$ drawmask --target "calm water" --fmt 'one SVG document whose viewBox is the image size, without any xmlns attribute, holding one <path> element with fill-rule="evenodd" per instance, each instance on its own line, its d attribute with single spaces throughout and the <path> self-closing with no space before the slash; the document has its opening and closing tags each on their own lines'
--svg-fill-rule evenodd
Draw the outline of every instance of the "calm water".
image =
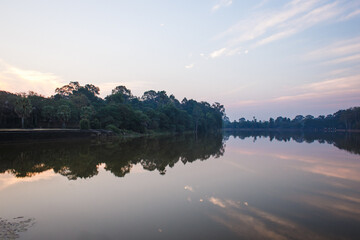
<svg viewBox="0 0 360 240">
<path fill-rule="evenodd" d="M 101 144 L 86 142 L 68 142 L 45 144 L 22 144 L 0 145 L 0 239 L 205 239 L 360 239 L 360 136 L 343 134 L 310 135 L 301 133 L 267 135 L 266 133 L 241 133 L 196 138 L 192 136 L 134 139 L 129 141 Z"/>
</svg>

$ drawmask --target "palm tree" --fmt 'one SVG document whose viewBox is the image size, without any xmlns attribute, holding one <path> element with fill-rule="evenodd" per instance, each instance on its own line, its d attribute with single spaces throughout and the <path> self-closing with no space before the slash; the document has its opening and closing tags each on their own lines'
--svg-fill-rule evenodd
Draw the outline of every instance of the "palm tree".
<svg viewBox="0 0 360 240">
<path fill-rule="evenodd" d="M 15 111 L 17 115 L 21 118 L 22 128 L 24 128 L 24 121 L 26 117 L 30 117 L 29 116 L 32 111 L 32 106 L 30 100 L 24 96 L 22 96 L 16 100 L 15 107 Z"/>
<path fill-rule="evenodd" d="M 69 106 L 65 105 L 61 105 L 61 107 L 60 105 L 57 111 L 57 115 L 58 117 L 62 122 L 62 128 L 66 128 L 66 122 L 68 122 L 71 116 L 71 110 Z"/>
</svg>

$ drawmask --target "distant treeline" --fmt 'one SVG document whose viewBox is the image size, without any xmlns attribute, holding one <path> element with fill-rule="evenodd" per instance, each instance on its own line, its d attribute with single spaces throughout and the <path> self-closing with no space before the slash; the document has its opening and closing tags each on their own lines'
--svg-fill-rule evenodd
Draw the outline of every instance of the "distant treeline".
<svg viewBox="0 0 360 240">
<path fill-rule="evenodd" d="M 207 132 L 216 130 L 222 128 L 222 122 L 225 111 L 223 105 L 216 103 L 211 105 L 206 102 L 198 102 L 192 99 L 188 100 L 185 97 L 181 102 L 172 95 L 168 96 L 165 91 L 147 91 L 140 97 L 134 96 L 129 89 L 124 86 L 118 86 L 112 90 L 112 93 L 103 99 L 98 96 L 100 89 L 92 84 L 87 84 L 83 87 L 77 82 L 70 82 L 69 84 L 55 90 L 56 94 L 50 97 L 44 97 L 33 92 L 26 94 L 15 94 L 3 91 L 0 91 L 0 128 L 58 128 L 105 129 L 109 129 L 119 133 L 122 130 L 128 130 L 142 133 L 152 131 L 161 131 L 182 132 L 186 131 Z"/>
<path fill-rule="evenodd" d="M 360 129 L 360 107 L 355 107 L 344 110 L 340 110 L 333 114 L 330 114 L 326 116 L 322 115 L 315 117 L 311 115 L 304 116 L 302 115 L 298 115 L 293 119 L 285 117 L 278 117 L 275 119 L 271 118 L 267 121 L 258 121 L 255 117 L 251 120 L 246 120 L 245 118 L 241 118 L 232 122 L 226 118 L 224 124 L 224 128 L 239 129 L 290 129 L 313 130 L 326 130 L 331 131 L 337 129 L 344 129 L 348 130 L 355 129 Z"/>
</svg>

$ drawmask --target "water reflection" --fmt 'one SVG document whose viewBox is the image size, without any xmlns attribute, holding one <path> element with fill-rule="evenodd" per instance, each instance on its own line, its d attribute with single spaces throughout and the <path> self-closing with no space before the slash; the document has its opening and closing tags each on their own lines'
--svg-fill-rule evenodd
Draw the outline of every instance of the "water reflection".
<svg viewBox="0 0 360 240">
<path fill-rule="evenodd" d="M 353 239 L 357 239 L 360 234 L 360 177 L 359 134 L 286 133 L 236 132 L 236 133 L 196 138 L 191 135 L 173 137 L 145 138 L 102 144 L 79 142 L 0 146 L 0 172 L 9 174 L 0 174 L 0 208 L 4 217 L 8 219 L 18 216 L 33 216 L 38 222 L 25 233 L 28 239 L 41 239 L 49 233 L 53 239 L 92 239 L 98 239 L 118 239 L 119 235 L 126 239 Z M 64 209 L 72 213 L 70 220 Z M 26 192 L 26 202 L 22 199 Z"/>
<path fill-rule="evenodd" d="M 338 132 L 322 132 L 300 131 L 225 131 L 225 139 L 227 139 L 231 136 L 241 139 L 252 138 L 255 143 L 257 139 L 262 137 L 269 138 L 270 142 L 274 140 L 287 142 L 292 140 L 299 143 L 307 142 L 305 143 L 312 143 L 316 141 L 323 144 L 324 143 L 331 144 L 340 149 L 356 154 L 360 154 L 360 133 Z"/>
<path fill-rule="evenodd" d="M 9 172 L 18 177 L 30 177 L 42 172 L 52 169 L 56 173 L 66 176 L 70 180 L 75 180 L 78 178 L 90 178 L 98 174 L 98 165 L 105 163 L 105 169 L 111 172 L 118 177 L 123 177 L 130 172 L 133 166 L 140 163 L 144 169 L 150 171 L 158 170 L 161 175 L 166 174 L 166 167 L 172 168 L 176 163 L 180 161 L 184 164 L 198 160 L 202 161 L 212 157 L 221 157 L 224 153 L 224 145 L 221 133 L 216 135 L 206 136 L 198 138 L 192 135 L 185 135 L 174 137 L 140 138 L 102 144 L 92 144 L 88 142 L 73 142 L 28 144 L 18 145 L 20 144 L 4 145 L 0 145 L 0 173 Z"/>
<path fill-rule="evenodd" d="M 245 176 L 247 183 L 251 184 L 253 190 L 252 194 L 241 193 L 250 197 L 249 206 L 241 205 L 240 198 L 212 197 L 207 200 L 217 208 L 209 214 L 212 219 L 242 237 L 258 239 L 358 239 L 360 232 L 360 176 L 360 159 L 358 155 L 360 151 L 360 134 L 332 133 L 323 134 L 319 133 L 269 132 L 237 132 L 225 134 L 229 142 L 226 149 L 227 156 L 226 164 L 237 167 Z M 339 149 L 346 150 L 347 152 L 337 150 Z M 233 203 L 239 203 L 238 207 Z"/>
</svg>

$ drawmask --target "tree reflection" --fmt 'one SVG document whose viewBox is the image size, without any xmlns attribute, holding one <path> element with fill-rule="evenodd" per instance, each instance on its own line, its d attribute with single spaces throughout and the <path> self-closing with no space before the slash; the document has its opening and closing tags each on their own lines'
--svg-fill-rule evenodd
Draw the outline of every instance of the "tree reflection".
<svg viewBox="0 0 360 240">
<path fill-rule="evenodd" d="M 323 132 L 317 132 L 295 131 L 230 131 L 224 133 L 224 138 L 227 139 L 231 136 L 242 139 L 253 138 L 253 141 L 256 142 L 258 138 L 264 137 L 269 138 L 270 142 L 274 140 L 287 142 L 292 140 L 300 143 L 304 142 L 308 143 L 312 143 L 316 141 L 322 144 L 326 143 L 331 144 L 340 149 L 345 150 L 354 154 L 360 154 L 360 133 L 338 132 L 331 132 L 327 133 Z"/>
<path fill-rule="evenodd" d="M 202 161 L 212 157 L 219 157 L 223 155 L 224 149 L 223 138 L 221 134 L 206 136 L 196 138 L 192 135 L 185 135 L 168 137 L 144 138 L 137 138 L 129 140 L 120 140 L 117 142 L 97 144 L 93 144 L 89 142 L 81 142 L 22 144 L 0 145 L 0 173 L 9 172 L 13 174 L 17 177 L 30 177 L 38 173 L 51 169 L 56 173 L 66 176 L 70 180 L 75 180 L 78 178 L 90 178 L 98 174 L 98 165 L 105 163 L 105 169 L 118 177 L 122 177 L 131 172 L 132 167 L 137 164 L 141 164 L 144 169 L 149 171 L 153 171 L 157 170 L 160 174 L 166 174 L 166 167 L 174 167 L 176 163 L 180 161 L 184 164 L 198 160 Z"/>
</svg>

